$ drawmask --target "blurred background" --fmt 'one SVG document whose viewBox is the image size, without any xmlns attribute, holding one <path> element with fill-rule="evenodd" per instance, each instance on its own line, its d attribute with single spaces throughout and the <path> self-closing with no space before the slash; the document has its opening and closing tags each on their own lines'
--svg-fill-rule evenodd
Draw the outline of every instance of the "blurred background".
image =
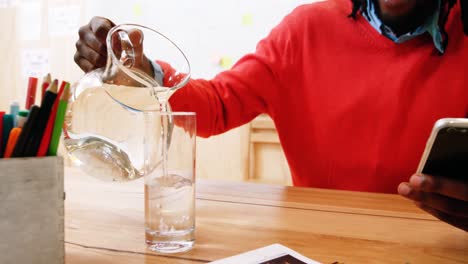
<svg viewBox="0 0 468 264">
<path fill-rule="evenodd" d="M 41 78 L 50 72 L 54 78 L 75 83 L 83 74 L 73 61 L 79 27 L 85 24 L 94 16 L 102 16 L 113 20 L 116 24 L 129 23 L 141 24 L 159 31 L 171 38 L 186 54 L 192 66 L 192 77 L 197 78 L 210 78 L 222 71 L 228 69 L 242 56 L 255 50 L 256 43 L 268 34 L 271 29 L 296 7 L 314 1 L 294 0 L 178 0 L 165 1 L 156 0 L 0 0 L 0 25 L 2 25 L 0 48 L 2 59 L 0 66 L 0 109 L 6 110 L 12 101 L 17 101 L 24 107 L 28 77 L 33 76 Z M 251 123 L 223 135 L 198 141 L 197 177 L 202 178 L 269 183 L 286 185 L 291 184 L 289 170 L 280 146 L 273 123 L 267 116 L 260 116 Z"/>
</svg>

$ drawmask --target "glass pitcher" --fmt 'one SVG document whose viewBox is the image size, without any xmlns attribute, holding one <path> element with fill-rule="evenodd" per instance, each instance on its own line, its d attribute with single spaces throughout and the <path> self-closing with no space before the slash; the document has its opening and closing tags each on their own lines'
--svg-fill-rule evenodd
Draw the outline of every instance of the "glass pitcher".
<svg viewBox="0 0 468 264">
<path fill-rule="evenodd" d="M 106 67 L 89 72 L 73 85 L 72 94 L 67 111 L 64 128 L 64 144 L 72 162 L 90 175 L 104 180 L 119 181 L 127 181 L 137 179 L 147 174 L 158 166 L 162 160 L 161 149 L 166 144 L 170 144 L 170 137 L 172 129 L 172 121 L 169 114 L 164 119 L 156 121 L 152 118 L 147 118 L 147 113 L 158 111 L 170 112 L 169 98 L 178 89 L 184 86 L 190 78 L 190 65 L 185 55 L 177 45 L 161 33 L 146 27 L 130 24 L 116 26 L 110 30 L 106 39 L 108 56 Z M 148 66 L 149 72 L 144 70 L 143 63 Z M 161 137 L 155 137 L 154 133 L 159 133 Z M 153 133 L 150 137 L 148 133 Z"/>
</svg>

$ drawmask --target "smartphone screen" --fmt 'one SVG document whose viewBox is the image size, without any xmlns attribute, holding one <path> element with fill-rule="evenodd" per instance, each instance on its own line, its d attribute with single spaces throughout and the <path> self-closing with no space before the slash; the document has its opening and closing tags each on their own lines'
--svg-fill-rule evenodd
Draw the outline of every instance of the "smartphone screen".
<svg viewBox="0 0 468 264">
<path fill-rule="evenodd" d="M 439 130 L 436 137 L 422 172 L 428 175 L 447 177 L 465 181 L 468 180 L 468 129 L 460 127 L 450 127 Z"/>
</svg>

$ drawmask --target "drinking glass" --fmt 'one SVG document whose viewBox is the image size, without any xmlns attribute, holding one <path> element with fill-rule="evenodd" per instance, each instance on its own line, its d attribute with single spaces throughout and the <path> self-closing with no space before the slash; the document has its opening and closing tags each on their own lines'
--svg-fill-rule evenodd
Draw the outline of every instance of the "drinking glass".
<svg viewBox="0 0 468 264">
<path fill-rule="evenodd" d="M 145 233 L 146 242 L 150 250 L 162 253 L 175 253 L 187 251 L 193 247 L 195 239 L 195 185 L 196 119 L 195 113 L 181 112 L 146 112 L 147 134 L 157 137 L 164 138 L 165 127 L 170 119 L 173 123 L 170 141 L 149 138 L 148 142 L 145 146 L 146 167 L 150 169 L 144 177 L 145 181 Z M 164 142 L 156 147 L 154 142 Z M 162 125 L 162 129 L 158 128 Z"/>
</svg>

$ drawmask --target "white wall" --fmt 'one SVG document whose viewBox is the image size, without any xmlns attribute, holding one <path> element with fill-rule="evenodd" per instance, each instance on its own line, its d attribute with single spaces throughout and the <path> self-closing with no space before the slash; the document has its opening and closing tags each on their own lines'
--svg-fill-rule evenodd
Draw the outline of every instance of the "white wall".
<svg viewBox="0 0 468 264">
<path fill-rule="evenodd" d="M 109 8 L 110 1 L 104 1 L 86 0 L 84 15 L 86 21 L 95 16 L 104 16 L 112 19 L 117 23 L 137 23 L 153 28 L 167 35 L 180 45 L 182 49 L 187 55 L 193 65 L 193 77 L 210 78 L 223 69 L 218 64 L 220 57 L 228 57 L 235 61 L 245 54 L 254 51 L 257 42 L 269 33 L 272 27 L 279 23 L 283 17 L 298 5 L 313 1 L 297 0 L 174 0 L 169 1 L 153 0 L 144 0 L 136 1 L 120 0 L 112 1 L 114 8 Z M 251 16 L 252 23 L 243 23 L 248 21 Z"/>
</svg>

